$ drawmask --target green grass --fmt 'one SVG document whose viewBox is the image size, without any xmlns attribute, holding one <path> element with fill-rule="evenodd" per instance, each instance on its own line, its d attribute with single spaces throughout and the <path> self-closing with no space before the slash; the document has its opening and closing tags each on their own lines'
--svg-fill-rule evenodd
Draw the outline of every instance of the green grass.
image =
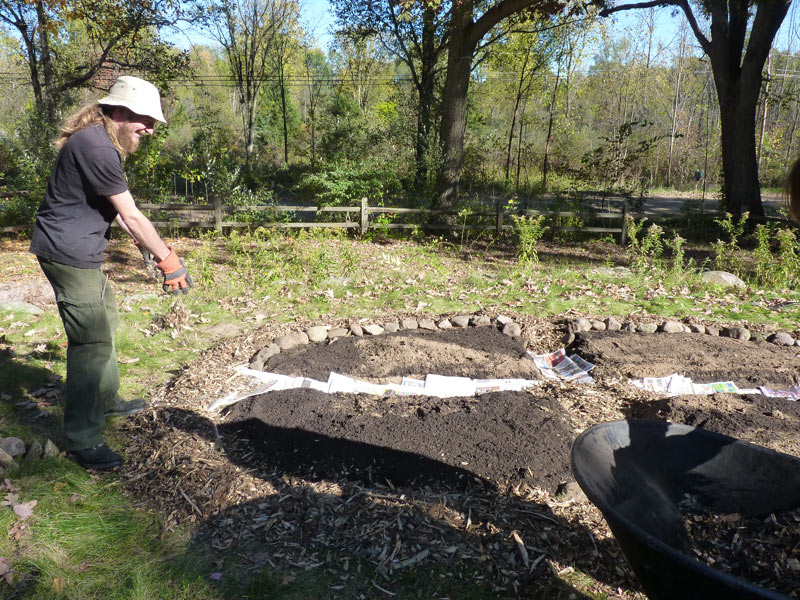
<svg viewBox="0 0 800 600">
<path fill-rule="evenodd" d="M 647 313 L 666 318 L 761 324 L 769 328 L 796 331 L 800 309 L 769 310 L 769 301 L 800 300 L 800 293 L 779 281 L 774 289 L 752 285 L 749 291 L 704 285 L 695 269 L 671 270 L 668 257 L 660 257 L 664 269 L 644 268 L 627 276 L 603 274 L 596 269 L 626 261 L 626 254 L 609 242 L 594 242 L 540 255 L 539 264 L 519 265 L 513 246 L 467 242 L 461 247 L 444 239 L 360 241 L 329 233 L 282 235 L 262 230 L 222 239 L 213 236 L 186 242 L 185 259 L 197 285 L 191 294 L 177 298 L 160 294 L 160 287 L 137 272 L 115 286 L 119 297 L 135 299 L 120 303 L 121 323 L 116 338 L 124 396 L 146 397 L 217 341 L 216 326 L 236 326 L 244 333 L 264 322 L 253 317 L 259 313 L 273 325 L 298 319 L 316 321 L 369 318 L 383 323 L 393 314 L 468 314 L 478 310 L 556 316 L 571 312 L 596 317 Z M 286 573 L 252 565 L 243 558 L 246 549 L 224 553 L 219 564 L 195 538 L 191 526 L 165 531 L 165 516 L 137 509 L 139 499 L 122 495 L 116 474 L 92 476 L 61 456 L 22 467 L 5 475 L 23 502 L 38 500 L 26 534 L 17 540 L 4 534 L 16 523 L 12 509 L 0 505 L 0 557 L 10 558 L 20 599 L 59 598 L 147 599 L 310 598 L 380 598 L 381 575 L 352 556 L 352 577 L 344 582 L 323 567 Z M 31 395 L 65 372 L 66 342 L 57 312 L 52 308 L 40 315 L 0 312 L 0 435 L 61 442 L 59 407 L 43 407 L 47 417 L 34 419 L 19 403 L 39 400 Z M 417 567 L 398 573 L 384 586 L 401 598 L 488 598 L 501 596 L 489 583 L 465 582 L 445 568 Z M 590 575 L 576 571 L 562 577 L 563 589 L 554 590 L 553 597 L 603 598 Z M 36 261 L 23 250 L 2 254 L 10 276 L 38 274 Z M 176 300 L 185 317 L 179 330 L 162 326 L 176 312 Z M 126 437 L 111 424 L 109 438 L 124 448 Z M 0 582 L 0 597 L 12 589 Z M 223 572 L 220 582 L 210 575 Z M 114 273 L 120 265 L 106 265 Z"/>
</svg>

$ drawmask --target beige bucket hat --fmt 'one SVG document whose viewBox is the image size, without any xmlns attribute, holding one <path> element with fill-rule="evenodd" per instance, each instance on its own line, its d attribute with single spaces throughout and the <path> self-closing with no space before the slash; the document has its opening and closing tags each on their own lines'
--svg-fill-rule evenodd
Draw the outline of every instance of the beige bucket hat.
<svg viewBox="0 0 800 600">
<path fill-rule="evenodd" d="M 150 117 L 166 124 L 161 107 L 160 96 L 157 88 L 152 84 L 142 79 L 131 76 L 120 76 L 111 86 L 107 96 L 97 102 L 102 105 L 122 106 L 137 114 Z"/>
</svg>

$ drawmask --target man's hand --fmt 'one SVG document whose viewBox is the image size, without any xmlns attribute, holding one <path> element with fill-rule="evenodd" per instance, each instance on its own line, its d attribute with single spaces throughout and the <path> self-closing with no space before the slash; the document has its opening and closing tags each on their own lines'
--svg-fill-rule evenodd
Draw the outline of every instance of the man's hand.
<svg viewBox="0 0 800 600">
<path fill-rule="evenodd" d="M 158 276 L 158 271 L 152 256 L 151 252 L 141 245 L 138 241 L 134 240 L 134 244 L 139 250 L 141 254 L 144 261 L 147 273 L 150 278 L 157 280 Z"/>
<path fill-rule="evenodd" d="M 169 253 L 167 257 L 156 265 L 163 274 L 164 277 L 162 287 L 165 292 L 171 292 L 174 296 L 180 292 L 187 294 L 189 288 L 193 287 L 193 283 L 191 278 L 186 269 L 183 259 L 179 258 L 172 248 L 169 248 Z"/>
</svg>

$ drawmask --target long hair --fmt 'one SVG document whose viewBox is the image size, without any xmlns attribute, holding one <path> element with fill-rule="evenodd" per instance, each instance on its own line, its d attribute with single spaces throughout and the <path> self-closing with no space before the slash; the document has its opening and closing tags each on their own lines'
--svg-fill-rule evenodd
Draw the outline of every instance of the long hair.
<svg viewBox="0 0 800 600">
<path fill-rule="evenodd" d="M 784 196 L 789 213 L 796 221 L 800 222 L 800 158 L 793 163 L 784 183 Z"/>
<path fill-rule="evenodd" d="M 103 125 L 113 145 L 120 153 L 124 159 L 127 153 L 120 143 L 117 133 L 117 128 L 110 116 L 110 112 L 117 107 L 108 107 L 97 104 L 87 104 L 64 120 L 60 127 L 60 133 L 53 143 L 58 150 L 64 145 L 71 135 L 86 127 L 96 125 Z"/>
</svg>

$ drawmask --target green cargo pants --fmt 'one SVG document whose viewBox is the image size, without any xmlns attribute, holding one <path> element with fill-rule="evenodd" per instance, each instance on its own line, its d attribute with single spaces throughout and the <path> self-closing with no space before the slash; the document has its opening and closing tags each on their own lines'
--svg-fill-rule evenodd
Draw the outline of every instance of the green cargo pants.
<svg viewBox="0 0 800 600">
<path fill-rule="evenodd" d="M 58 263 L 39 257 L 41 267 L 54 290 L 60 316 L 63 322 L 68 342 L 66 383 L 64 395 L 64 429 L 69 450 L 81 450 L 103 443 L 103 432 L 105 428 L 105 410 L 119 404 L 119 377 L 114 337 L 120 319 L 116 301 L 106 275 L 99 269 L 82 269 Z"/>
</svg>

